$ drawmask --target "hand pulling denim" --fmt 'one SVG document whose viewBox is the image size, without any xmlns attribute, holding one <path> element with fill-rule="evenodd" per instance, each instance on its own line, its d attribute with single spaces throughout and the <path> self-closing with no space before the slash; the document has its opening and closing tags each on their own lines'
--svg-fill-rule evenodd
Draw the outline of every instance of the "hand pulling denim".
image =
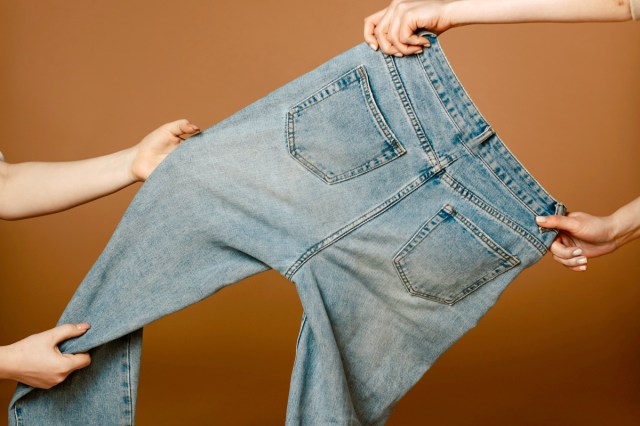
<svg viewBox="0 0 640 426">
<path fill-rule="evenodd" d="M 84 335 L 60 345 L 65 353 L 92 351 L 93 365 L 70 376 L 63 384 L 46 391 L 19 385 L 9 411 L 10 425 L 133 425 L 143 325 L 194 303 L 247 276 L 273 268 L 295 283 L 305 311 L 298 340 L 287 410 L 286 425 L 383 425 L 396 402 L 410 389 L 441 354 L 475 324 L 496 301 L 509 282 L 544 255 L 557 232 L 545 232 L 535 225 L 535 215 L 563 214 L 563 205 L 555 201 L 512 155 L 477 110 L 452 71 L 435 36 L 429 35 L 433 46 L 417 56 L 392 58 L 361 44 L 263 98 L 183 144 L 159 166 L 137 194 L 107 246 L 72 299 L 59 322 L 91 322 L 92 328 Z"/>
</svg>

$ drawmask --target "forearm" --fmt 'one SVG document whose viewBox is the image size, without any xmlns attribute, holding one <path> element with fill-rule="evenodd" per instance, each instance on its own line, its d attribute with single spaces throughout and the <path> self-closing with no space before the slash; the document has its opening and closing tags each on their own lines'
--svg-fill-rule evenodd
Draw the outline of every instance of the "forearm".
<svg viewBox="0 0 640 426">
<path fill-rule="evenodd" d="M 612 232 L 614 241 L 618 247 L 640 237 L 640 196 L 628 204 L 619 209 L 609 217 L 612 223 Z"/>
<path fill-rule="evenodd" d="M 14 362 L 9 346 L 0 346 L 0 380 L 5 379 L 12 379 L 13 377 L 12 370 Z"/>
<path fill-rule="evenodd" d="M 112 193 L 136 181 L 131 171 L 131 166 L 135 153 L 134 149 L 128 149 L 110 155 L 84 160 L 71 162 L 49 163 L 32 162 L 16 164 L 2 163 L 0 171 L 0 218 L 11 220 L 41 215 L 61 211 Z"/>
<path fill-rule="evenodd" d="M 631 19 L 631 14 L 629 0 L 455 0 L 448 5 L 453 26 L 486 23 L 514 23 L 537 22 L 578 22 L 601 21 L 623 21 Z"/>
</svg>

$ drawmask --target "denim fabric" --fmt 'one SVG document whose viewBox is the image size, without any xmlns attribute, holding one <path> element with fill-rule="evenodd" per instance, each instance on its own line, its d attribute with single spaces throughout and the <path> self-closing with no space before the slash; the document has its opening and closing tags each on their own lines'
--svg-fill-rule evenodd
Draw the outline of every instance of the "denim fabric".
<svg viewBox="0 0 640 426">
<path fill-rule="evenodd" d="M 142 326 L 200 300 L 245 277 L 273 268 L 295 283 L 305 312 L 298 341 L 287 411 L 287 425 L 383 425 L 395 404 L 449 346 L 477 323 L 517 274 L 543 257 L 556 232 L 545 232 L 536 226 L 534 216 L 563 213 L 563 206 L 555 201 L 516 160 L 478 112 L 453 73 L 435 37 L 430 35 L 433 46 L 422 54 L 399 59 L 375 52 L 362 43 L 182 144 L 152 175 L 133 200 L 109 243 L 66 309 L 60 323 L 88 321 L 93 326 L 85 335 L 62 344 L 63 352 L 92 351 L 93 365 L 70 376 L 64 383 L 48 391 L 19 386 L 9 411 L 10 425 L 128 425 L 134 422 Z"/>
</svg>

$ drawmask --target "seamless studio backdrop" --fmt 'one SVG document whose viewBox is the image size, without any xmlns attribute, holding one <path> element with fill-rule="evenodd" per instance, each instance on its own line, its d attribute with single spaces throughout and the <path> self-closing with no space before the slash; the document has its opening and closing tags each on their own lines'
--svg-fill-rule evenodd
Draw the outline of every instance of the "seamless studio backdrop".
<svg viewBox="0 0 640 426">
<path fill-rule="evenodd" d="M 30 0 L 17 2 L 0 2 L 0 103 L 1 149 L 9 162 L 74 160 L 104 154 L 131 146 L 163 122 L 186 117 L 204 129 L 361 41 L 363 17 L 386 6 L 388 0 L 303 2 L 287 0 L 229 2 L 124 0 L 104 2 Z M 518 278 L 484 319 L 437 362 L 412 391 L 400 402 L 389 424 L 478 425 L 636 425 L 640 420 L 640 261 L 640 245 L 636 242 L 609 256 L 589 261 L 588 273 L 570 273 L 548 257 Z M 605 215 L 640 194 L 640 23 L 615 24 L 540 24 L 468 27 L 450 30 L 440 40 L 456 72 L 486 118 L 539 181 L 570 209 Z M 146 327 L 138 408 L 138 425 L 211 424 L 282 425 L 301 312 L 294 286 L 272 271 L 247 279 L 194 306 Z M 7 344 L 53 326 L 81 280 L 98 257 L 139 185 L 62 214 L 14 222 L 0 222 L 0 344 Z M 0 382 L 0 404 L 6 408 L 15 384 Z"/>
</svg>

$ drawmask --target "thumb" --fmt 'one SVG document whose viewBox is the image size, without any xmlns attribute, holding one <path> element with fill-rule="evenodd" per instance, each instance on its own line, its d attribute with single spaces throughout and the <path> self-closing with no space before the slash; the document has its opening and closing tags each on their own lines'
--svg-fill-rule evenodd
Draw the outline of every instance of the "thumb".
<svg viewBox="0 0 640 426">
<path fill-rule="evenodd" d="M 61 342 L 68 339 L 79 336 L 85 333 L 91 326 L 87 323 L 82 323 L 78 324 L 65 324 L 57 327 L 49 331 L 52 333 L 56 345 Z"/>
<path fill-rule="evenodd" d="M 574 231 L 577 226 L 577 221 L 573 218 L 567 216 L 551 215 L 549 216 L 540 216 L 536 217 L 536 222 L 540 227 L 547 228 L 554 228 L 570 232 Z"/>
<path fill-rule="evenodd" d="M 70 372 L 86 367 L 91 364 L 91 356 L 87 353 L 82 353 L 78 354 L 62 354 L 70 363 L 69 368 Z"/>
<path fill-rule="evenodd" d="M 429 40 L 425 37 L 410 33 L 409 35 L 405 36 L 404 40 L 405 44 L 412 45 L 422 45 L 426 47 L 430 47 L 431 44 Z"/>
<path fill-rule="evenodd" d="M 177 120 L 169 123 L 167 123 L 163 126 L 173 135 L 178 137 L 184 134 L 192 134 L 201 130 L 196 125 L 191 123 L 186 119 Z"/>
</svg>

